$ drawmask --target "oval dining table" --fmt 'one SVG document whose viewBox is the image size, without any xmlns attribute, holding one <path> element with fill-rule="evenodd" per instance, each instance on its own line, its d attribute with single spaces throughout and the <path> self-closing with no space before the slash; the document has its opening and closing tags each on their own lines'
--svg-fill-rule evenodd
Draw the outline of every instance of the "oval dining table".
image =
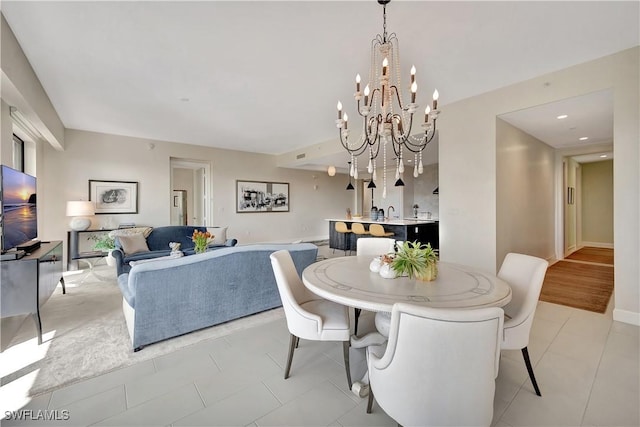
<svg viewBox="0 0 640 427">
<path fill-rule="evenodd" d="M 324 260 L 313 264 L 304 269 L 302 279 L 305 286 L 314 293 L 328 300 L 348 306 L 376 312 L 390 312 L 395 303 L 402 302 L 437 308 L 472 309 L 486 307 L 501 307 L 509 303 L 512 295 L 510 285 L 494 274 L 468 266 L 445 262 L 438 262 L 438 274 L 436 280 L 427 282 L 403 277 L 387 279 L 369 270 L 369 265 L 374 258 L 370 256 L 347 256 Z"/>
</svg>

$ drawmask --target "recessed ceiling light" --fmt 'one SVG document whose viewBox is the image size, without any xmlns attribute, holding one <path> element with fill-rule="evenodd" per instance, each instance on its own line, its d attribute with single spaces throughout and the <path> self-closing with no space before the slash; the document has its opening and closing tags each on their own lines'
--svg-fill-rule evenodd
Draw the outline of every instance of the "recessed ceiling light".
<svg viewBox="0 0 640 427">
<path fill-rule="evenodd" d="M 600 154 L 600 158 L 607 158 L 607 155 L 606 154 L 602 154 L 601 156 Z"/>
<path fill-rule="evenodd" d="M 580 137 L 579 139 L 580 141 L 584 141 L 589 139 L 589 137 L 585 137 L 587 136 L 583 137 Z"/>
<path fill-rule="evenodd" d="M 561 115 L 557 116 L 557 119 L 564 119 L 568 117 L 568 115 L 564 114 L 565 115 Z"/>
</svg>

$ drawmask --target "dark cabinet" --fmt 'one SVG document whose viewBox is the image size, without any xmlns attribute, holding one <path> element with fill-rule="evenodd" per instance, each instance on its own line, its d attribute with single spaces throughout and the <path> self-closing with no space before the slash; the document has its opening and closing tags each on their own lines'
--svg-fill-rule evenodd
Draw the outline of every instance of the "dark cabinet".
<svg viewBox="0 0 640 427">
<path fill-rule="evenodd" d="M 395 224 L 381 223 L 384 227 L 385 231 L 393 232 L 395 234 L 390 237 L 398 241 L 418 241 L 424 244 L 430 243 L 433 249 L 439 249 L 439 222 L 435 221 L 434 222 L 411 224 Z M 354 235 L 350 233 L 346 236 L 335 231 L 335 221 L 329 220 L 329 247 L 334 249 L 347 250 L 355 250 L 356 246 L 356 241 L 359 236 Z M 345 221 L 350 229 L 352 221 Z M 366 229 L 368 230 L 369 223 L 364 223 Z M 367 234 L 361 237 L 369 237 Z"/>
<path fill-rule="evenodd" d="M 18 260 L 5 261 L 1 262 L 1 314 L 2 318 L 28 314 L 32 315 L 37 328 L 38 338 L 38 343 L 42 344 L 42 333 L 40 313 L 40 309 L 48 300 L 56 288 L 58 283 L 62 283 L 63 293 L 66 293 L 63 275 L 63 253 L 61 240 L 52 242 L 42 242 L 40 247 L 29 254 Z"/>
</svg>

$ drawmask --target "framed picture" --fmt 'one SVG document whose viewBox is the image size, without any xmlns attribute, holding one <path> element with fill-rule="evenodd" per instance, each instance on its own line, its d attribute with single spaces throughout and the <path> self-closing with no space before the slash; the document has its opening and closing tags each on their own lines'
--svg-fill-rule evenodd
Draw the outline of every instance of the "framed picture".
<svg viewBox="0 0 640 427">
<path fill-rule="evenodd" d="M 236 180 L 236 213 L 243 213 L 268 212 L 289 212 L 289 206 L 290 202 L 289 195 L 289 183 L 254 181 L 246 181 Z"/>
<path fill-rule="evenodd" d="M 89 180 L 89 201 L 95 201 L 95 214 L 134 214 L 138 213 L 138 182 L 120 181 L 111 181 Z"/>
</svg>

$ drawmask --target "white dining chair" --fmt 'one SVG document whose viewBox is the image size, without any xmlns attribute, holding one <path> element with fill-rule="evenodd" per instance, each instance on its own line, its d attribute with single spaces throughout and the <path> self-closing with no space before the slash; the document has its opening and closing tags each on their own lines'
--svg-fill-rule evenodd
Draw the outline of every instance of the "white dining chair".
<svg viewBox="0 0 640 427">
<path fill-rule="evenodd" d="M 343 354 L 349 390 L 352 386 L 349 363 L 350 325 L 347 307 L 324 299 L 307 290 L 297 273 L 294 263 L 289 252 L 285 250 L 275 251 L 270 256 L 273 270 L 285 313 L 288 329 L 290 333 L 290 340 L 288 357 L 284 375 L 285 380 L 289 377 L 294 351 L 298 346 L 300 338 L 317 341 L 343 341 Z"/>
<path fill-rule="evenodd" d="M 391 238 L 377 237 L 362 237 L 357 240 L 356 252 L 357 256 L 369 256 L 374 257 L 394 252 L 395 240 Z M 361 310 L 355 307 L 354 312 L 354 333 L 358 335 L 358 326 L 359 318 L 361 314 Z"/>
<path fill-rule="evenodd" d="M 504 338 L 501 346 L 503 350 L 521 350 L 528 373 L 536 394 L 541 397 L 541 393 L 535 378 L 528 351 L 529 336 L 542 286 L 548 265 L 547 260 L 527 255 L 509 252 L 506 256 L 498 273 L 498 277 L 508 282 L 512 290 L 512 299 L 505 307 Z"/>
<path fill-rule="evenodd" d="M 359 256 L 379 256 L 383 254 L 394 253 L 394 248 L 395 240 L 391 238 L 377 237 L 362 237 L 357 240 L 356 254 Z"/>
<path fill-rule="evenodd" d="M 405 426 L 488 426 L 492 423 L 495 388 L 495 379 L 498 373 L 504 314 L 503 310 L 496 307 L 467 310 L 429 308 L 397 302 L 392 309 L 390 334 L 386 348 L 382 354 L 379 346 L 369 347 L 367 352 L 370 387 L 367 413 L 371 413 L 374 399 L 383 410 L 398 423 Z"/>
</svg>

